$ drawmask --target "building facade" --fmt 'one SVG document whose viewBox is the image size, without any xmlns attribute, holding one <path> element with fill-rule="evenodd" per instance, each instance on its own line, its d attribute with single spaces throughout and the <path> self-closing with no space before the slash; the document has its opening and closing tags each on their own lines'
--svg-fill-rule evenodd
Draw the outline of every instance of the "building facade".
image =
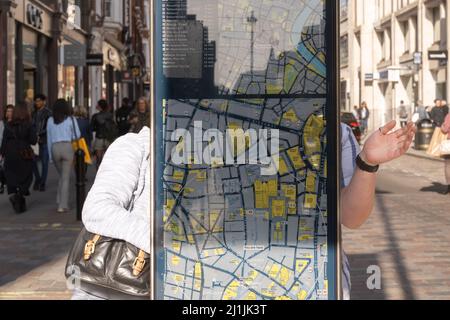
<svg viewBox="0 0 450 320">
<path fill-rule="evenodd" d="M 450 64 L 448 64 L 448 54 L 450 43 L 450 26 L 448 19 L 450 7 L 446 0 L 341 0 L 341 109 L 349 111 L 364 101 L 368 103 L 371 115 L 369 123 L 371 129 L 377 128 L 384 123 L 398 117 L 397 110 L 402 100 L 409 108 L 411 117 L 417 105 L 432 106 L 435 98 L 447 100 L 450 90 L 450 84 L 447 80 L 450 76 Z"/>
<path fill-rule="evenodd" d="M 105 98 L 113 108 L 119 107 L 122 97 L 129 97 L 133 100 L 144 94 L 145 80 L 148 74 L 146 57 L 148 49 L 143 43 L 148 39 L 148 15 L 145 7 L 149 1 L 141 0 L 0 0 L 0 48 L 1 52 L 0 67 L 0 108 L 23 101 L 29 104 L 31 109 L 35 94 L 43 93 L 47 96 L 50 106 L 59 98 L 66 98 L 72 106 L 83 105 L 89 108 L 90 114 L 94 114 L 97 101 Z M 132 73 L 133 66 L 140 73 Z"/>
</svg>

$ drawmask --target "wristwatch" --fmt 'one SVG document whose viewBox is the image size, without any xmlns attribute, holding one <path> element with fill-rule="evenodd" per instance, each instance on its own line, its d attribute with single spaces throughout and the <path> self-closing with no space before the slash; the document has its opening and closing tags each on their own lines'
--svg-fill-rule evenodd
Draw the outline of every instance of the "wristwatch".
<svg viewBox="0 0 450 320">
<path fill-rule="evenodd" d="M 371 173 L 375 173 L 378 172 L 380 166 L 379 165 L 375 166 L 372 166 L 363 161 L 359 154 L 356 159 L 356 164 L 360 170 Z"/>
</svg>

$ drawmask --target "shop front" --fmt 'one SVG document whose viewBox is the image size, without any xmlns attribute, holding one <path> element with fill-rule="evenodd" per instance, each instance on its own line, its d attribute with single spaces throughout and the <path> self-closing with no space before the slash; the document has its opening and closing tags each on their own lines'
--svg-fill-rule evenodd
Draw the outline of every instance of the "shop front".
<svg viewBox="0 0 450 320">
<path fill-rule="evenodd" d="M 116 109 L 120 107 L 120 102 L 123 97 L 127 96 L 128 91 L 127 86 L 122 85 L 120 74 L 126 70 L 126 63 L 125 58 L 121 52 L 114 46 L 108 42 L 104 42 L 103 47 L 104 64 L 103 67 L 102 95 L 108 102 L 112 109 Z"/>
<path fill-rule="evenodd" d="M 15 101 L 25 101 L 29 106 L 31 110 L 35 94 L 44 94 L 50 98 L 55 95 L 54 81 L 57 77 L 56 68 L 50 61 L 58 61 L 58 39 L 53 36 L 52 25 L 53 13 L 51 9 L 46 7 L 41 4 L 30 1 L 22 1 L 17 3 L 17 7 L 15 16 L 16 20 L 15 37 Z"/>
<path fill-rule="evenodd" d="M 86 76 L 87 68 L 86 64 L 87 48 L 87 42 L 86 37 L 80 30 L 65 30 L 62 43 L 59 51 L 61 64 L 59 70 L 58 95 L 67 100 L 72 107 L 79 105 L 82 105 L 88 108 L 89 90 L 89 85 L 88 76 Z"/>
</svg>

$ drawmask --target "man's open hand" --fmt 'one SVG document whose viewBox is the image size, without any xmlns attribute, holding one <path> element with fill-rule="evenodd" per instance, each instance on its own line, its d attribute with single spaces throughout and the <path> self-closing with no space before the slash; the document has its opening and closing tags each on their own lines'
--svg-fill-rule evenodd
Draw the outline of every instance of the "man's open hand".
<svg viewBox="0 0 450 320">
<path fill-rule="evenodd" d="M 362 160 L 369 164 L 374 166 L 386 163 L 398 158 L 405 154 L 409 149 L 415 135 L 417 129 L 413 122 L 409 122 L 406 127 L 393 132 L 390 132 L 396 127 L 396 121 L 392 121 L 375 132 L 368 138 L 364 145 L 361 155 Z"/>
</svg>

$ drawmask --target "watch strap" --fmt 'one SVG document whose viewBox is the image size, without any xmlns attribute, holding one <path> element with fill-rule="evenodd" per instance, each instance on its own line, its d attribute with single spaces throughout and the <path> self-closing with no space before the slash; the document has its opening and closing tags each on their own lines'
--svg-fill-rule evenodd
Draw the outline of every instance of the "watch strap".
<svg viewBox="0 0 450 320">
<path fill-rule="evenodd" d="M 362 159 L 359 154 L 356 159 L 356 163 L 359 169 L 360 169 L 363 171 L 371 173 L 375 173 L 378 172 L 380 166 L 379 165 L 375 166 L 372 166 L 368 164 L 364 161 Z"/>
</svg>

